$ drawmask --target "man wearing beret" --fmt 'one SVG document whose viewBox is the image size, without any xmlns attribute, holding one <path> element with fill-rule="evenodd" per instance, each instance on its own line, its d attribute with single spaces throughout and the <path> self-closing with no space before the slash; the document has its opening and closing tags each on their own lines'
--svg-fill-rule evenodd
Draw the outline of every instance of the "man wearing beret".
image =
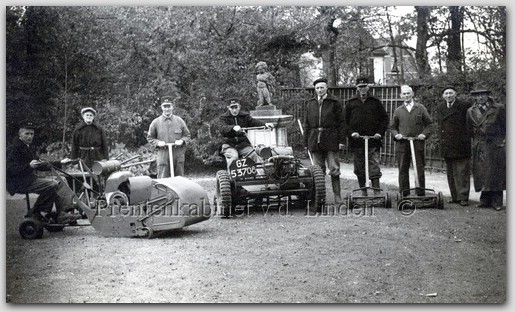
<svg viewBox="0 0 515 312">
<path fill-rule="evenodd" d="M 402 195 L 408 195 L 410 187 L 409 176 L 409 169 L 412 158 L 409 141 L 402 139 L 405 137 L 415 137 L 414 146 L 419 183 L 419 189 L 415 190 L 418 196 L 425 196 L 425 141 L 432 132 L 432 126 L 433 122 L 427 110 L 422 104 L 413 101 L 414 93 L 411 87 L 407 85 L 401 85 L 401 97 L 403 101 L 402 105 L 396 108 L 390 125 L 391 133 L 396 141 L 396 154 L 399 172 L 399 190 Z"/>
<path fill-rule="evenodd" d="M 339 150 L 344 148 L 345 137 L 344 128 L 344 114 L 343 107 L 340 101 L 333 96 L 328 94 L 327 79 L 323 78 L 319 78 L 313 82 L 316 95 L 307 101 L 306 106 L 306 110 L 303 122 L 305 145 L 312 155 L 314 164 L 320 166 L 325 173 L 327 168 L 331 177 L 332 187 L 336 204 L 341 202 L 340 169 Z"/>
<path fill-rule="evenodd" d="M 467 129 L 472 136 L 472 169 L 474 185 L 476 192 L 481 192 L 479 207 L 492 207 L 497 211 L 502 209 L 503 201 L 503 191 L 506 190 L 506 110 L 504 104 L 496 103 L 489 95 L 491 92 L 485 87 L 478 87 L 471 92 L 474 99 L 474 104 L 467 110 Z"/>
<path fill-rule="evenodd" d="M 464 130 L 466 127 L 466 115 L 470 104 L 462 101 L 456 98 L 457 92 L 453 86 L 447 86 L 442 91 L 442 96 L 444 101 L 438 104 L 436 108 L 436 114 L 440 144 L 441 157 L 445 159 L 447 171 L 446 173 L 451 196 L 450 203 L 458 203 L 462 206 L 468 206 L 470 187 L 470 171 L 471 139 L 470 134 Z"/>
<path fill-rule="evenodd" d="M 94 161 L 105 159 L 109 159 L 109 155 L 108 144 L 105 132 L 99 124 L 95 121 L 96 111 L 91 107 L 86 107 L 81 110 L 82 121 L 77 125 L 73 133 L 71 156 L 74 159 L 79 158 L 83 160 L 86 165 L 91 169 Z"/>
<path fill-rule="evenodd" d="M 247 137 L 243 128 L 252 127 L 259 127 L 264 126 L 268 128 L 272 128 L 275 126 L 271 123 L 266 123 L 254 118 L 247 112 L 241 110 L 241 105 L 239 99 L 233 98 L 228 100 L 227 112 L 220 116 L 220 131 L 224 139 L 222 146 L 221 151 L 226 159 L 227 167 L 228 169 L 230 167 L 231 163 L 240 158 L 246 157 L 251 158 L 255 162 L 259 162 L 258 156 L 254 148 Z"/>
<path fill-rule="evenodd" d="M 16 193 L 34 193 L 39 194 L 38 198 L 29 212 L 29 216 L 40 217 L 44 214 L 50 214 L 55 203 L 57 214 L 56 223 L 66 224 L 81 218 L 81 215 L 68 213 L 65 211 L 76 208 L 72 201 L 73 197 L 64 195 L 69 193 L 69 189 L 62 181 L 58 182 L 55 179 L 38 177 L 35 172 L 38 171 L 46 171 L 50 170 L 50 165 L 59 167 L 63 164 L 70 162 L 71 160 L 66 158 L 60 161 L 51 163 L 42 161 L 39 157 L 36 150 L 32 144 L 35 132 L 33 125 L 29 123 L 21 126 L 18 132 L 18 136 L 9 147 L 7 151 L 6 165 L 6 184 L 8 192 L 12 195 Z"/>
<path fill-rule="evenodd" d="M 356 85 L 358 94 L 347 102 L 345 109 L 346 132 L 351 150 L 352 148 L 354 163 L 354 173 L 356 174 L 360 188 L 366 187 L 365 158 L 365 153 L 364 140 L 359 136 L 373 136 L 374 139 L 368 141 L 369 146 L 368 150 L 369 176 L 373 188 L 380 188 L 380 184 L 379 180 L 382 175 L 379 165 L 380 155 L 380 149 L 382 145 L 382 139 L 388 127 L 389 119 L 381 101 L 377 98 L 369 94 L 369 80 L 365 76 L 357 79 Z M 380 190 L 375 190 L 376 194 Z"/>
<path fill-rule="evenodd" d="M 164 96 L 161 100 L 162 115 L 153 120 L 150 125 L 147 137 L 147 141 L 153 146 L 158 148 L 157 169 L 157 178 L 164 178 L 171 177 L 170 166 L 170 161 L 173 161 L 174 176 L 184 176 L 185 146 L 190 140 L 191 134 L 186 124 L 182 118 L 173 114 L 174 105 L 172 96 Z M 167 143 L 175 143 L 172 148 L 173 156 L 173 160 L 169 160 L 169 155 Z"/>
</svg>

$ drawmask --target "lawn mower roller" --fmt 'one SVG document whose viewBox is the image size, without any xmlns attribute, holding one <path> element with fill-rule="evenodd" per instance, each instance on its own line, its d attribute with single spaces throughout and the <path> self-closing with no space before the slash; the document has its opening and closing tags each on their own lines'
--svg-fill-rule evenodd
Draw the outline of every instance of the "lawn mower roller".
<svg viewBox="0 0 515 312">
<path fill-rule="evenodd" d="M 400 203 L 405 203 L 402 205 L 398 205 L 399 210 L 405 208 L 404 205 L 407 205 L 414 208 L 433 208 L 444 209 L 444 200 L 443 193 L 441 192 L 436 193 L 436 191 L 432 189 L 422 188 L 420 186 L 419 175 L 417 167 L 417 163 L 415 155 L 414 140 L 418 139 L 415 137 L 403 137 L 402 139 L 409 141 L 412 161 L 414 172 L 415 188 L 411 188 L 406 190 L 400 190 L 401 196 Z M 424 194 L 425 195 L 417 195 L 417 191 Z"/>
<path fill-rule="evenodd" d="M 352 191 L 347 195 L 346 200 L 347 208 L 350 209 L 356 208 L 379 207 L 390 208 L 392 207 L 390 195 L 386 192 L 385 192 L 380 188 L 371 187 L 370 183 L 369 174 L 369 147 L 368 143 L 370 139 L 374 139 L 374 136 L 360 136 L 358 137 L 364 140 L 365 153 L 365 176 L 366 186 Z M 374 192 L 369 192 L 369 190 Z"/>
</svg>

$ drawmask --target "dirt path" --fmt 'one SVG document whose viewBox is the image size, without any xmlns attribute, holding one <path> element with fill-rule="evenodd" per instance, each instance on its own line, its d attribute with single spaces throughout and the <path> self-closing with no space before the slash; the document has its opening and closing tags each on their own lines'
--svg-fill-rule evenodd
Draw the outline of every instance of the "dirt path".
<svg viewBox="0 0 515 312">
<path fill-rule="evenodd" d="M 57 233 L 45 232 L 43 239 L 31 241 L 20 239 L 17 229 L 25 210 L 24 200 L 7 197 L 6 204 L 6 302 L 11 303 L 234 303 L 240 302 L 327 303 L 500 303 L 506 301 L 506 211 L 449 205 L 445 210 L 428 209 L 406 216 L 396 209 L 376 208 L 352 212 L 342 209 L 330 214 L 314 217 L 306 215 L 304 208 L 283 207 L 266 210 L 249 210 L 244 216 L 228 219 L 212 216 L 209 220 L 172 232 L 163 233 L 154 239 L 126 238 L 105 238 L 90 226 L 68 227 Z M 196 181 L 214 196 L 215 179 L 203 176 Z M 353 185 L 354 181 L 342 179 L 343 185 Z"/>
</svg>

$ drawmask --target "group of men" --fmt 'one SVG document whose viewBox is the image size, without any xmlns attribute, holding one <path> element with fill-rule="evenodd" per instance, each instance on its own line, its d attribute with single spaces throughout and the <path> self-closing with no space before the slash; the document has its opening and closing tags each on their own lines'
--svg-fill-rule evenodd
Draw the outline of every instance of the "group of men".
<svg viewBox="0 0 515 312">
<path fill-rule="evenodd" d="M 409 139 L 413 140 L 419 183 L 417 195 L 424 195 L 425 183 L 425 141 L 433 132 L 433 121 L 426 108 L 414 100 L 414 92 L 409 85 L 402 85 L 400 96 L 404 103 L 394 111 L 391 122 L 381 101 L 369 93 L 370 84 L 367 78 L 358 78 L 356 84 L 357 94 L 343 106 L 340 100 L 328 93 L 328 82 L 324 77 L 314 81 L 316 96 L 308 100 L 303 122 L 305 145 L 312 157 L 313 162 L 330 175 L 335 202 L 341 203 L 340 168 L 339 152 L 348 143 L 353 155 L 355 173 L 360 189 L 367 185 L 364 159 L 368 159 L 369 178 L 373 189 L 378 191 L 382 174 L 380 167 L 380 150 L 385 133 L 388 127 L 396 143 L 396 154 L 399 172 L 399 192 L 404 194 L 410 190 L 409 169 L 412 157 Z M 469 205 L 470 175 L 472 169 L 475 190 L 481 193 L 479 207 L 492 207 L 499 211 L 503 203 L 503 192 L 506 188 L 506 115 L 504 105 L 493 102 L 488 89 L 480 88 L 470 92 L 476 102 L 472 105 L 458 99 L 456 88 L 451 86 L 443 89 L 442 94 L 444 101 L 437 106 L 436 112 L 441 154 L 446 161 L 448 182 L 451 195 L 451 202 L 465 206 Z M 42 161 L 31 145 L 34 135 L 34 127 L 30 124 L 20 126 L 17 138 L 7 151 L 7 188 L 10 193 L 36 193 L 40 194 L 29 214 L 49 214 L 55 204 L 59 222 L 69 222 L 79 218 L 67 212 L 76 208 L 64 182 L 36 176 L 36 171 L 58 167 L 71 161 L 68 157 L 59 162 Z M 185 147 L 192 136 L 183 118 L 173 114 L 174 102 L 172 97 L 166 96 L 161 99 L 162 114 L 151 122 L 147 137 L 148 142 L 158 149 L 157 166 L 157 179 L 172 176 L 170 162 L 173 161 L 174 175 L 184 175 Z M 227 112 L 220 116 L 220 132 L 224 139 L 220 152 L 225 156 L 228 169 L 233 161 L 246 156 L 258 162 L 258 157 L 245 132 L 245 128 L 261 126 L 273 129 L 274 124 L 261 121 L 252 117 L 242 109 L 239 99 L 233 98 L 228 101 Z M 89 168 L 97 160 L 107 159 L 109 155 L 105 132 L 94 120 L 97 112 L 89 106 L 81 110 L 82 121 L 78 124 L 73 134 L 71 157 L 82 159 Z M 368 140 L 368 157 L 365 156 L 365 136 Z M 173 149 L 173 159 L 169 159 L 169 148 Z"/>
<path fill-rule="evenodd" d="M 374 191 L 378 192 L 382 175 L 379 165 L 382 140 L 388 127 L 396 143 L 396 155 L 399 174 L 399 191 L 403 196 L 410 192 L 409 169 L 412 158 L 412 151 L 409 140 L 412 140 L 418 180 L 417 196 L 425 196 L 425 141 L 434 131 L 433 120 L 424 105 L 415 101 L 413 89 L 407 85 L 402 85 L 400 94 L 403 104 L 396 108 L 390 121 L 380 100 L 369 93 L 369 80 L 364 77 L 356 80 L 357 94 L 343 106 L 338 99 L 328 93 L 327 79 L 321 78 L 314 81 L 316 95 L 307 102 L 303 125 L 305 132 L 305 145 L 312 156 L 313 162 L 330 175 L 335 202 L 341 202 L 340 171 L 339 151 L 348 143 L 354 159 L 354 171 L 360 188 L 364 190 L 366 185 L 365 159 L 368 159 L 369 178 Z M 470 177 L 472 168 L 475 190 L 481 193 L 479 207 L 492 207 L 496 210 L 500 210 L 503 203 L 503 192 L 506 188 L 505 137 L 506 133 L 505 110 L 504 105 L 498 104 L 489 96 L 490 91 L 484 88 L 475 89 L 471 93 L 474 99 L 473 105 L 456 98 L 458 92 L 454 86 L 442 89 L 443 102 L 436 107 L 437 126 L 441 152 L 447 167 L 447 175 L 451 196 L 450 202 L 465 206 L 469 206 Z M 368 140 L 368 157 L 365 156 L 365 136 Z"/>
</svg>

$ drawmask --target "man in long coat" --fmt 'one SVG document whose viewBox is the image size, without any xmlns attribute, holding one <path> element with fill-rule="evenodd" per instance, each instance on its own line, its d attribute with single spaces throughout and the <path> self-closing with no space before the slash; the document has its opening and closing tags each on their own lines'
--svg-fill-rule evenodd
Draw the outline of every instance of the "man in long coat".
<svg viewBox="0 0 515 312">
<path fill-rule="evenodd" d="M 503 202 L 503 191 L 506 190 L 506 115 L 505 106 L 501 104 L 495 103 L 489 95 L 491 92 L 485 88 L 478 88 L 470 92 L 476 102 L 467 110 L 467 129 L 473 138 L 472 143 L 472 170 L 475 188 L 476 192 L 481 192 L 479 207 L 492 207 L 496 210 L 501 210 Z"/>
<path fill-rule="evenodd" d="M 336 203 L 341 203 L 340 171 L 339 150 L 343 149 L 345 140 L 344 115 L 343 106 L 339 100 L 333 96 L 327 93 L 328 89 L 327 85 L 328 81 L 324 78 L 319 78 L 313 82 L 315 89 L 316 95 L 307 101 L 303 125 L 305 132 L 305 145 L 312 154 L 314 164 L 320 166 L 325 174 L 327 168 L 331 177 L 332 187 Z"/>
<path fill-rule="evenodd" d="M 470 134 L 464 130 L 466 126 L 466 115 L 470 104 L 456 98 L 457 92 L 453 86 L 448 86 L 443 89 L 442 96 L 444 101 L 439 104 L 436 109 L 436 113 L 440 143 L 440 147 L 441 157 L 445 159 L 447 171 L 447 178 L 451 196 L 450 203 L 458 203 L 462 206 L 467 206 L 468 204 L 470 189 L 470 171 L 471 139 Z"/>
</svg>

